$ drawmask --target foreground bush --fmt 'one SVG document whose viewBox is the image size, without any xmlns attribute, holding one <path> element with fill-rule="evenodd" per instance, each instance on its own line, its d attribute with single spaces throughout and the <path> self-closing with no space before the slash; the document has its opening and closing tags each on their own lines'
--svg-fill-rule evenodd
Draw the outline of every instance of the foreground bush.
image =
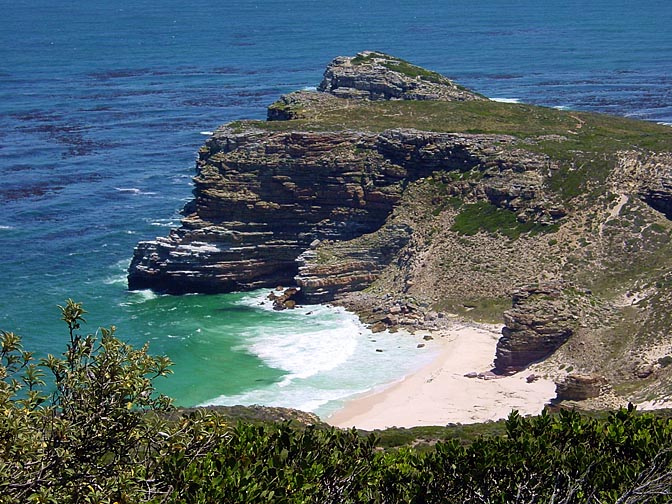
<svg viewBox="0 0 672 504">
<path fill-rule="evenodd" d="M 152 492 L 152 484 L 146 482 L 153 470 L 157 442 L 156 417 L 146 413 L 166 411 L 170 406 L 170 399 L 154 394 L 153 378 L 168 375 L 171 362 L 165 357 L 149 357 L 146 346 L 138 350 L 114 337 L 116 328 L 100 329 L 100 336 L 78 334 L 85 313 L 81 305 L 69 299 L 60 312 L 69 332 L 68 347 L 61 357 L 50 355 L 36 364 L 31 353 L 23 350 L 18 335 L 2 331 L 0 337 L 0 494 L 5 502 L 95 502 L 103 500 L 133 501 Z M 45 370 L 49 375 L 49 387 L 45 388 Z"/>
<path fill-rule="evenodd" d="M 61 310 L 70 337 L 62 357 L 50 356 L 38 362 L 21 347 L 20 337 L 8 332 L 0 332 L 0 502 L 106 503 L 167 502 L 251 503 L 256 502 L 339 503 L 510 503 L 514 502 L 601 503 L 672 502 L 672 425 L 669 420 L 627 409 L 614 412 L 601 421 L 568 411 L 526 419 L 513 412 L 506 423 L 506 435 L 481 437 L 467 446 L 455 441 L 439 442 L 428 453 L 406 448 L 385 452 L 377 447 L 377 438 L 352 431 L 276 424 L 227 423 L 222 417 L 204 409 L 184 415 L 171 411 L 170 400 L 155 393 L 153 379 L 171 373 L 168 358 L 148 356 L 146 346 L 138 350 L 116 338 L 114 328 L 100 330 L 100 335 L 79 335 L 84 312 L 80 304 L 69 300 Z"/>
<path fill-rule="evenodd" d="M 526 420 L 514 412 L 508 419 L 506 436 L 484 437 L 466 447 L 455 441 L 438 443 L 433 451 L 422 453 L 408 448 L 386 453 L 375 449 L 375 437 L 362 438 L 352 431 L 306 429 L 298 432 L 285 425 L 267 427 L 240 425 L 203 457 L 186 462 L 181 452 L 164 459 L 164 476 L 176 485 L 171 498 L 181 502 L 216 502 L 417 503 L 525 503 L 538 502 L 575 503 L 584 502 L 601 503 L 672 502 L 672 426 L 668 420 L 637 414 L 633 408 L 612 413 L 605 421 L 584 417 L 575 412 L 563 411 L 556 416 L 544 415 Z"/>
</svg>

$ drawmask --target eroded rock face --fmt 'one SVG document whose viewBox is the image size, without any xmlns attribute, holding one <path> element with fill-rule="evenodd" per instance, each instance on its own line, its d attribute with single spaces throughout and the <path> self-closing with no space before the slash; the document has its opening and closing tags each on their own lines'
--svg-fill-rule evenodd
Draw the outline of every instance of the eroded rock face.
<svg viewBox="0 0 672 504">
<path fill-rule="evenodd" d="M 593 374 L 589 375 L 575 374 L 570 374 L 563 381 L 556 384 L 556 401 L 570 400 L 571 401 L 580 401 L 597 397 L 601 394 L 602 389 L 606 384 L 606 380 L 601 376 Z"/>
<path fill-rule="evenodd" d="M 653 208 L 665 214 L 668 219 L 672 219 L 672 156 L 657 155 L 656 162 L 651 162 L 647 163 L 647 167 L 653 172 L 640 191 L 643 200 Z"/>
<path fill-rule="evenodd" d="M 295 282 L 301 287 L 306 302 L 311 303 L 327 302 L 344 293 L 364 289 L 373 282 L 381 271 L 409 241 L 412 231 L 408 226 L 391 224 L 383 227 L 379 232 L 357 242 L 349 241 L 338 243 L 323 243 L 302 253 L 297 259 L 298 271 Z M 337 260 L 332 260 L 333 255 L 337 255 Z"/>
<path fill-rule="evenodd" d="M 495 364 L 496 371 L 504 373 L 521 370 L 530 364 L 548 357 L 572 336 L 576 328 L 581 295 L 585 292 L 559 282 L 533 285 L 513 291 L 512 308 L 504 313 L 505 326 L 502 330 L 502 336 L 497 345 Z"/>
<path fill-rule="evenodd" d="M 625 151 L 620 153 L 616 168 L 610 177 L 610 181 L 614 187 L 615 192 L 625 193 L 627 192 L 638 193 L 642 200 L 656 210 L 665 214 L 668 219 L 672 219 L 672 153 L 644 153 L 640 151 Z"/>
<path fill-rule="evenodd" d="M 224 128 L 217 131 L 201 151 L 194 191 L 195 198 L 185 209 L 188 213 L 181 226 L 167 237 L 138 244 L 129 272 L 129 289 L 149 288 L 172 293 L 197 292 L 226 292 L 278 285 L 292 285 L 298 269 L 296 259 L 316 239 L 346 240 L 379 229 L 399 195 L 395 177 L 386 177 L 382 171 L 388 164 L 379 156 L 367 161 L 353 150 L 356 145 L 370 143 L 374 140 L 358 133 L 267 133 L 253 130 L 240 133 Z"/>
<path fill-rule="evenodd" d="M 466 101 L 487 99 L 482 96 L 457 85 L 442 75 L 422 69 L 397 58 L 378 52 L 365 51 L 354 57 L 337 57 L 328 66 L 318 90 L 343 98 L 378 100 L 421 100 Z"/>
<path fill-rule="evenodd" d="M 307 300 L 324 302 L 339 293 L 365 288 L 409 240 L 411 228 L 385 223 L 409 183 L 439 171 L 479 170 L 485 174 L 477 181 L 454 185 L 455 196 L 473 200 L 487 200 L 496 206 L 514 210 L 526 219 L 552 220 L 551 212 L 557 205 L 546 195 L 538 170 L 548 163 L 544 156 L 512 148 L 516 139 L 502 135 L 478 135 L 435 133 L 396 129 L 380 133 L 352 132 L 272 132 L 251 128 L 241 131 L 223 126 L 201 148 L 193 200 L 186 207 L 182 226 L 167 237 L 137 244 L 128 277 L 130 289 L 151 289 L 176 294 L 192 292 L 215 293 L 299 283 Z M 309 246 L 316 240 L 325 241 L 342 256 L 338 262 L 319 260 L 325 244 L 314 250 Z M 375 237 L 353 240 L 381 230 Z"/>
</svg>

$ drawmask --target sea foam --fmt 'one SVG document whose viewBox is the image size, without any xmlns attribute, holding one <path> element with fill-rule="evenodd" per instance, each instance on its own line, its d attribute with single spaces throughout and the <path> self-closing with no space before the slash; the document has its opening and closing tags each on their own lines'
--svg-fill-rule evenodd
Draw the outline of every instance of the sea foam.
<svg viewBox="0 0 672 504">
<path fill-rule="evenodd" d="M 137 188 L 131 188 L 115 187 L 115 191 L 116 190 L 121 193 L 127 194 L 140 195 L 153 195 L 157 194 L 156 192 L 148 191 L 142 191 L 141 189 Z"/>
<path fill-rule="evenodd" d="M 489 99 L 492 101 L 503 103 L 520 103 L 520 100 L 516 98 L 495 97 Z"/>
<path fill-rule="evenodd" d="M 270 367 L 284 370 L 288 372 L 279 386 L 285 386 L 295 379 L 305 379 L 333 369 L 342 364 L 355 352 L 360 331 L 356 324 L 350 320 L 330 320 L 322 321 L 316 320 L 314 328 L 293 324 L 282 324 L 275 328 L 265 328 L 257 331 L 255 335 L 243 334 L 250 342 L 244 349 L 257 356 Z"/>
<path fill-rule="evenodd" d="M 147 289 L 143 290 L 129 291 L 128 294 L 127 301 L 120 303 L 121 306 L 129 306 L 146 302 L 157 298 L 160 296 L 151 290 Z"/>
<path fill-rule="evenodd" d="M 289 372 L 280 385 L 285 386 L 295 378 L 308 378 L 322 372 L 328 371 L 344 363 L 354 352 L 357 346 L 357 341 L 366 330 L 353 315 L 340 308 L 318 305 L 277 312 L 273 326 L 256 328 L 253 333 L 243 333 L 245 351 L 256 355 L 270 367 L 284 370 Z M 272 302 L 268 300 L 267 292 L 244 297 L 239 303 L 265 310 L 272 310 Z"/>
<path fill-rule="evenodd" d="M 372 334 L 355 315 L 341 308 L 323 305 L 312 305 L 274 313 L 272 324 L 252 328 L 241 335 L 240 343 L 234 350 L 247 352 L 261 359 L 265 365 L 286 372 L 279 381 L 236 395 L 223 395 L 204 402 L 213 405 L 260 404 L 295 408 L 324 415 L 331 413 L 350 397 L 399 379 L 428 362 L 435 355 L 431 349 L 417 349 L 420 336 L 384 333 Z M 273 310 L 266 298 L 268 290 L 244 296 L 238 303 L 261 310 Z"/>
</svg>

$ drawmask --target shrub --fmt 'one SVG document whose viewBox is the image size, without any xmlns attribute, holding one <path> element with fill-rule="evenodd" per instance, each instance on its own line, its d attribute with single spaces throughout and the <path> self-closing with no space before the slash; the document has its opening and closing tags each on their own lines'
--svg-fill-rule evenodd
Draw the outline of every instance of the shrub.
<svg viewBox="0 0 672 504">
<path fill-rule="evenodd" d="M 85 312 L 80 304 L 69 299 L 61 312 L 69 331 L 69 342 L 62 358 L 50 355 L 36 364 L 31 353 L 23 350 L 19 336 L 8 332 L 0 332 L 0 413 L 2 417 L 0 428 L 0 493 L 7 502 L 30 500 L 41 502 L 85 502 L 111 498 L 121 502 L 133 502 L 146 493 L 146 479 L 152 468 L 156 445 L 160 444 L 154 419 L 146 411 L 166 411 L 171 407 L 168 397 L 155 394 L 152 382 L 155 378 L 169 374 L 171 362 L 167 357 L 152 357 L 147 354 L 147 345 L 138 350 L 116 338 L 114 327 L 100 329 L 100 335 L 79 335 Z M 53 385 L 47 390 L 44 379 L 46 369 L 51 375 Z"/>
<path fill-rule="evenodd" d="M 461 212 L 456 216 L 454 224 L 450 229 L 459 234 L 470 236 L 474 235 L 481 231 L 493 234 L 497 232 L 515 241 L 521 234 L 528 233 L 533 234 L 555 232 L 558 228 L 558 224 L 545 225 L 531 221 L 519 222 L 515 213 L 508 209 L 498 207 L 487 201 L 480 201 L 475 203 L 464 205 Z"/>
</svg>

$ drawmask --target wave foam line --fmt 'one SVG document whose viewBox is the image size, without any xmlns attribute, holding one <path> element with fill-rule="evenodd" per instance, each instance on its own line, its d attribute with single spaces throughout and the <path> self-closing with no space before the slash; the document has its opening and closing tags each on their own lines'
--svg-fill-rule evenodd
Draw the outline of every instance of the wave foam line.
<svg viewBox="0 0 672 504">
<path fill-rule="evenodd" d="M 374 334 L 362 324 L 356 316 L 342 309 L 323 305 L 311 305 L 299 309 L 276 312 L 266 324 L 248 330 L 240 335 L 241 344 L 231 350 L 250 353 L 262 360 L 265 365 L 287 372 L 278 382 L 232 396 L 218 396 L 203 403 L 212 405 L 259 404 L 295 408 L 323 415 L 332 412 L 347 399 L 400 378 L 425 364 L 432 355 L 430 351 L 416 349 L 421 336 L 384 333 Z M 265 303 L 268 289 L 245 294 L 237 303 L 266 311 L 259 303 Z"/>
<path fill-rule="evenodd" d="M 514 103 L 512 104 L 520 103 L 520 100 L 516 98 L 495 97 L 489 99 L 492 101 L 503 103 Z"/>
<path fill-rule="evenodd" d="M 120 306 L 130 306 L 139 304 L 155 299 L 160 296 L 151 290 L 147 289 L 145 290 L 130 291 L 128 294 L 130 300 L 120 303 Z"/>
<path fill-rule="evenodd" d="M 156 192 L 148 191 L 142 191 L 141 189 L 137 188 L 125 188 L 115 187 L 114 189 L 121 193 L 125 194 L 142 195 L 153 195 L 157 194 Z"/>
</svg>

